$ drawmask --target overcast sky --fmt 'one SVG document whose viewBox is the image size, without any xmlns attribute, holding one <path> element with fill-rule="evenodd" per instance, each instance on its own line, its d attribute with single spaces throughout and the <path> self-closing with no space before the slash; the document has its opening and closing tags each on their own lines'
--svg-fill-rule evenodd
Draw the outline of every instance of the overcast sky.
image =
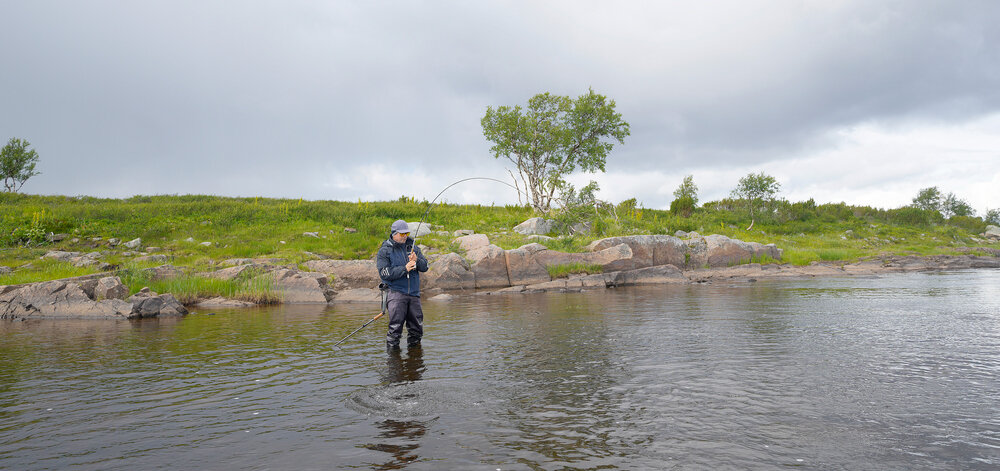
<svg viewBox="0 0 1000 471">
<path fill-rule="evenodd" d="M 488 106 L 524 104 L 538 92 L 577 96 L 591 89 L 614 100 L 633 133 L 609 155 L 606 174 L 572 176 L 579 185 L 595 178 L 601 185 L 600 198 L 615 202 L 635 196 L 648 208 L 667 208 L 684 176 L 692 173 L 702 202 L 726 197 L 742 175 L 762 171 L 778 178 L 785 198 L 892 208 L 909 204 L 919 189 L 934 185 L 967 200 L 980 213 L 1000 206 L 1000 1 L 834 1 L 591 2 L 245 1 L 5 1 L 1 2 L 0 138 L 27 138 L 38 152 L 40 174 L 23 185 L 26 193 L 126 197 L 138 194 L 201 194 L 345 200 L 389 200 L 404 195 L 430 199 L 454 180 L 474 176 L 506 178 L 505 162 L 493 159 L 479 123 Z M 456 186 L 443 196 L 449 201 L 490 204 L 517 201 L 512 189 L 495 183 L 475 182 Z"/>
</svg>

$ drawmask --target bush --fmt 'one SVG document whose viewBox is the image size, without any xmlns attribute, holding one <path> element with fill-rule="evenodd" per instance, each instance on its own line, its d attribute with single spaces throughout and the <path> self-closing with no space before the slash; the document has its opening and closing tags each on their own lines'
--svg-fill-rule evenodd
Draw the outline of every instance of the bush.
<svg viewBox="0 0 1000 471">
<path fill-rule="evenodd" d="M 695 208 L 695 199 L 689 196 L 683 196 L 672 201 L 670 205 L 670 209 L 671 214 L 681 216 L 686 218 L 691 216 Z"/>
<path fill-rule="evenodd" d="M 954 226 L 964 229 L 971 233 L 978 234 L 984 232 L 986 229 L 986 223 L 978 217 L 966 216 L 953 216 L 948 220 L 948 224 Z"/>
<path fill-rule="evenodd" d="M 935 210 L 929 209 L 925 209 L 910 206 L 887 211 L 889 215 L 889 220 L 896 224 L 926 226 L 936 222 L 940 222 L 942 219 L 941 215 Z"/>
</svg>

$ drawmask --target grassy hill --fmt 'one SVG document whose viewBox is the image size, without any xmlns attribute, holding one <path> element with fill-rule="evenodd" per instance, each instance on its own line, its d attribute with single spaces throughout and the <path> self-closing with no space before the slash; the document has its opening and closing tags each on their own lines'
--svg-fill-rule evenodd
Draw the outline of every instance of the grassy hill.
<svg viewBox="0 0 1000 471">
<path fill-rule="evenodd" d="M 239 198 L 195 195 L 173 196 L 138 196 L 126 199 L 0 194 L 0 265 L 17 269 L 0 277 L 0 285 L 80 275 L 96 271 L 38 257 L 50 250 L 107 252 L 101 259 L 118 267 L 130 267 L 129 248 L 108 245 L 112 237 L 124 242 L 141 237 L 143 247 L 154 247 L 171 257 L 172 264 L 204 271 L 225 259 L 255 257 L 279 258 L 293 264 L 319 257 L 343 259 L 364 259 L 373 256 L 393 220 L 419 221 L 429 204 L 406 197 L 392 202 L 311 201 L 263 198 Z M 882 253 L 923 255 L 959 253 L 959 247 L 1000 247 L 977 238 L 987 225 L 979 218 L 962 217 L 945 220 L 935 212 L 909 208 L 887 210 L 841 204 L 829 204 L 774 202 L 748 232 L 749 218 L 740 208 L 740 201 L 724 200 L 705 204 L 686 217 L 666 211 L 641 208 L 633 200 L 582 212 L 594 224 L 591 235 L 557 238 L 544 244 L 560 251 L 579 251 L 593 240 L 610 236 L 640 234 L 673 234 L 678 230 L 724 235 L 741 240 L 776 244 L 785 251 L 784 262 L 801 265 L 816 261 L 847 261 Z M 417 241 L 438 250 L 452 250 L 453 231 L 465 228 L 489 235 L 492 242 L 508 250 L 529 242 L 510 228 L 534 215 L 527 207 L 438 204 L 431 209 L 427 222 L 449 235 L 432 234 Z M 46 234 L 67 234 L 63 241 L 47 242 Z M 304 235 L 308 231 L 320 237 Z"/>
</svg>

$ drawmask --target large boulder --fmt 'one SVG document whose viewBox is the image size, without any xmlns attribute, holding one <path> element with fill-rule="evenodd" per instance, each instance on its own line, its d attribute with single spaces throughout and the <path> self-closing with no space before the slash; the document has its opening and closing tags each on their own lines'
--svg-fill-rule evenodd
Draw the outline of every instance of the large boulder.
<svg viewBox="0 0 1000 471">
<path fill-rule="evenodd" d="M 424 236 L 432 233 L 433 232 L 429 223 L 423 222 L 407 222 L 408 225 L 411 232 L 410 237 L 415 238 Z"/>
<path fill-rule="evenodd" d="M 467 252 L 472 250 L 490 245 L 488 237 L 484 234 L 472 234 L 459 237 L 453 240 L 457 245 Z"/>
<path fill-rule="evenodd" d="M 513 230 L 518 233 L 524 235 L 531 235 L 535 234 L 540 235 L 544 235 L 554 231 L 556 227 L 556 221 L 552 220 L 548 220 L 540 217 L 534 217 L 523 222 L 514 227 Z"/>
<path fill-rule="evenodd" d="M 613 280 L 614 284 L 619 286 L 651 284 L 680 283 L 685 283 L 690 280 L 684 275 L 680 269 L 673 265 L 668 264 L 642 268 L 634 270 L 623 271 L 615 273 Z"/>
<path fill-rule="evenodd" d="M 93 294 L 93 298 L 97 300 L 108 299 L 124 299 L 128 294 L 128 287 L 124 285 L 118 276 L 111 276 L 98 279 L 95 284 Z"/>
<path fill-rule="evenodd" d="M 371 260 L 314 260 L 303 263 L 307 268 L 313 271 L 323 273 L 333 277 L 334 285 L 337 290 L 353 288 L 370 288 L 379 284 L 381 280 L 378 275 L 375 261 Z"/>
<path fill-rule="evenodd" d="M 92 300 L 77 283 L 56 280 L 32 284 L 9 290 L 0 296 L 0 319 L 47 318 L 117 318 L 124 319 L 132 316 L 132 304 L 118 299 Z"/>
<path fill-rule="evenodd" d="M 539 251 L 535 255 L 535 261 L 544 267 L 575 264 L 600 265 L 606 271 L 615 271 L 618 266 L 633 259 L 634 254 L 629 245 L 622 243 L 597 251 L 578 253 L 567 253 L 550 250 Z"/>
<path fill-rule="evenodd" d="M 982 235 L 986 238 L 994 240 L 1000 240 L 1000 227 L 993 225 L 988 225 L 985 231 Z"/>
<path fill-rule="evenodd" d="M 687 269 L 707 268 L 709 266 L 708 257 L 708 248 L 705 239 L 699 235 L 688 240 L 684 241 L 687 249 L 686 256 L 686 260 L 683 266 Z"/>
<path fill-rule="evenodd" d="M 328 277 L 321 273 L 303 272 L 287 269 L 279 269 L 271 273 L 259 276 L 264 277 L 272 277 L 273 287 L 280 292 L 281 301 L 285 303 L 328 303 L 334 296 L 334 290 L 328 286 Z"/>
<path fill-rule="evenodd" d="M 206 274 L 207 277 L 225 280 L 233 280 L 243 276 L 245 277 L 257 274 L 258 270 L 251 263 L 246 265 L 241 265 L 222 269 L 212 272 Z"/>
<path fill-rule="evenodd" d="M 450 253 L 441 256 L 430 262 L 428 271 L 421 274 L 421 289 L 439 288 L 444 289 L 475 289 L 475 277 L 468 262 L 458 254 Z"/>
<path fill-rule="evenodd" d="M 531 243 L 515 249 L 505 251 L 506 261 L 510 283 L 512 285 L 528 285 L 546 282 L 551 280 L 551 278 L 545 266 L 544 266 L 537 261 L 535 255 L 541 252 L 548 250 L 545 246 L 535 243 Z"/>
<path fill-rule="evenodd" d="M 687 247 L 683 241 L 676 237 L 664 235 L 637 235 L 606 238 L 595 241 L 586 247 L 590 251 L 600 251 L 621 244 L 626 244 L 632 250 L 632 258 L 618 261 L 608 266 L 605 270 L 627 270 L 669 264 L 676 266 L 685 266 Z"/>
<path fill-rule="evenodd" d="M 475 285 L 476 288 L 484 288 L 503 287 L 510 286 L 510 279 L 508 274 L 506 254 L 503 249 L 495 245 L 488 245 L 482 247 L 476 248 L 467 252 L 467 258 L 472 262 L 471 269 L 474 275 Z"/>
<path fill-rule="evenodd" d="M 704 237 L 707 251 L 708 265 L 712 267 L 725 267 L 750 262 L 754 254 L 754 249 L 750 244 L 736 239 L 731 239 L 722 235 L 715 234 Z"/>
</svg>

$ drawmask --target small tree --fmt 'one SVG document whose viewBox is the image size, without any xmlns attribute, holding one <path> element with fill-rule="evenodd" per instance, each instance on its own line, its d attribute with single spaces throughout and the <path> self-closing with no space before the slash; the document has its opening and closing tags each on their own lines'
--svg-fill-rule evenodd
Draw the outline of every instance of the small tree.
<svg viewBox="0 0 1000 471">
<path fill-rule="evenodd" d="M 671 202 L 670 209 L 671 213 L 685 217 L 690 217 L 698 201 L 697 194 L 698 189 L 693 180 L 693 175 L 688 175 L 683 180 L 680 186 L 673 192 L 675 199 Z"/>
<path fill-rule="evenodd" d="M 17 192 L 29 178 L 40 173 L 35 171 L 35 167 L 38 160 L 37 152 L 29 149 L 30 145 L 28 141 L 12 137 L 0 152 L 0 176 L 4 180 L 5 192 Z"/>
<path fill-rule="evenodd" d="M 624 144 L 624 138 L 630 134 L 629 125 L 615 109 L 616 104 L 591 90 L 575 99 L 545 93 L 536 95 L 528 101 L 527 110 L 517 106 L 489 107 L 481 121 L 484 135 L 493 145 L 490 150 L 495 158 L 505 157 L 516 166 L 520 178 L 514 178 L 520 196 L 522 192 L 536 211 L 546 213 L 550 210 L 553 200 L 570 186 L 564 178 L 578 168 L 588 172 L 604 171 L 607 156 L 614 146 L 613 141 Z"/>
<path fill-rule="evenodd" d="M 966 201 L 959 198 L 953 193 L 948 193 L 941 204 L 941 211 L 944 217 L 949 218 L 956 216 L 974 216 L 975 212 L 974 210 Z"/>
<path fill-rule="evenodd" d="M 987 209 L 984 219 L 984 221 L 988 224 L 1000 226 L 1000 209 Z"/>
<path fill-rule="evenodd" d="M 731 193 L 731 198 L 742 200 L 748 209 L 751 219 L 751 223 L 747 230 L 752 228 L 755 218 L 763 209 L 765 205 L 771 202 L 780 189 L 780 183 L 773 177 L 762 172 L 758 174 L 749 174 L 739 180 L 739 184 Z"/>
<path fill-rule="evenodd" d="M 912 205 L 920 209 L 937 211 L 941 211 L 942 194 L 941 193 L 936 186 L 934 187 L 924 188 L 919 191 L 917 196 L 912 201 Z"/>
</svg>

